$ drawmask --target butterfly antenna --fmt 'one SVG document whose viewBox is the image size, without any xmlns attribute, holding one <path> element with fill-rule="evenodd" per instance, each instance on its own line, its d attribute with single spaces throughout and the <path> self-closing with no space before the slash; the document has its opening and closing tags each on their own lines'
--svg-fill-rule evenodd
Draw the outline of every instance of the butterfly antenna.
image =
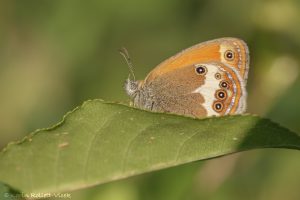
<svg viewBox="0 0 300 200">
<path fill-rule="evenodd" d="M 133 79 L 135 82 L 135 77 L 133 67 L 131 60 L 131 59 L 127 50 L 125 47 L 121 47 L 123 48 L 119 49 L 119 53 L 123 56 L 128 66 L 130 72 L 129 77 L 129 79 L 131 74 Z"/>
</svg>

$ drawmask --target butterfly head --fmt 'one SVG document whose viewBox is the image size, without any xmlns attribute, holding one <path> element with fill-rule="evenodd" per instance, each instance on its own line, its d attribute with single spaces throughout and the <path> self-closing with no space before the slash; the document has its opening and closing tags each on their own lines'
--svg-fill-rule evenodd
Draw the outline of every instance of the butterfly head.
<svg viewBox="0 0 300 200">
<path fill-rule="evenodd" d="M 139 90 L 139 81 L 131 80 L 129 77 L 125 82 L 124 88 L 128 96 L 130 96 L 133 100 L 137 94 Z"/>
</svg>

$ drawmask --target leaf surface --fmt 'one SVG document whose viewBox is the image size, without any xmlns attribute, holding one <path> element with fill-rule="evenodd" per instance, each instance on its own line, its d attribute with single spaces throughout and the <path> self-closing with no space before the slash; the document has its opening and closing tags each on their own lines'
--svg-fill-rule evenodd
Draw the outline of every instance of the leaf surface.
<svg viewBox="0 0 300 200">
<path fill-rule="evenodd" d="M 9 144 L 5 149 L 0 152 L 0 181 L 5 183 L 24 192 L 54 192 L 69 191 L 87 187 L 144 173 L 200 160 L 212 158 L 232 153 L 259 148 L 279 148 L 300 149 L 300 139 L 299 135 L 266 119 L 250 115 L 217 117 L 202 119 L 194 119 L 181 116 L 143 111 L 123 105 L 112 103 L 107 103 L 101 100 L 86 101 L 82 106 L 67 114 L 62 122 L 55 126 L 47 129 L 38 130 L 25 138 L 21 141 Z"/>
</svg>

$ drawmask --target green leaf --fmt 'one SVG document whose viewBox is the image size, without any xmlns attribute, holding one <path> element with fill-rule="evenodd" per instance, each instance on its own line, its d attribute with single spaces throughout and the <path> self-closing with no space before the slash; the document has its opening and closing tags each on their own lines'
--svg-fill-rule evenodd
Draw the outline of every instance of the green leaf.
<svg viewBox="0 0 300 200">
<path fill-rule="evenodd" d="M 259 148 L 281 148 L 300 149 L 300 136 L 268 120 L 249 115 L 239 116 L 216 117 L 203 119 L 196 119 L 180 116 L 148 112 L 117 104 L 104 102 L 100 100 L 92 100 L 85 103 L 80 107 L 67 114 L 63 121 L 52 128 L 39 130 L 18 142 L 10 144 L 0 153 L 0 180 L 24 192 L 54 192 L 75 190 L 143 173 L 179 165 L 191 162 L 220 156 L 236 152 Z"/>
<path fill-rule="evenodd" d="M 0 200 L 16 200 L 14 199 L 20 200 L 25 199 L 19 191 L 17 191 L 10 187 L 0 182 Z"/>
</svg>

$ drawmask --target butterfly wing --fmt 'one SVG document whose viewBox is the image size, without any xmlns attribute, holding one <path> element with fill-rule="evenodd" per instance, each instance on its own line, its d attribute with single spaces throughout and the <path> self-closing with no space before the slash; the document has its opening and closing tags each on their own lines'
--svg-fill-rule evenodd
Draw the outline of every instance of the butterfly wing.
<svg viewBox="0 0 300 200">
<path fill-rule="evenodd" d="M 154 79 L 164 74 L 178 69 L 183 67 L 197 63 L 210 62 L 220 62 L 234 67 L 238 72 L 245 82 L 247 81 L 249 66 L 249 53 L 248 48 L 246 44 L 243 40 L 236 38 L 222 38 L 213 40 L 198 44 L 191 47 L 187 49 L 182 51 L 174 56 L 166 60 L 160 64 L 149 73 L 145 80 L 146 81 L 150 82 Z"/>
<path fill-rule="evenodd" d="M 167 112 L 197 117 L 203 117 L 215 115 L 217 116 L 227 114 L 240 113 L 244 112 L 245 108 L 246 91 L 244 82 L 237 69 L 222 62 L 208 62 L 204 63 L 197 63 L 190 65 L 181 67 L 163 74 L 157 77 L 150 82 L 145 83 L 141 98 L 147 94 L 147 104 L 151 106 L 152 111 Z M 144 107 L 141 104 L 140 107 Z"/>
</svg>

